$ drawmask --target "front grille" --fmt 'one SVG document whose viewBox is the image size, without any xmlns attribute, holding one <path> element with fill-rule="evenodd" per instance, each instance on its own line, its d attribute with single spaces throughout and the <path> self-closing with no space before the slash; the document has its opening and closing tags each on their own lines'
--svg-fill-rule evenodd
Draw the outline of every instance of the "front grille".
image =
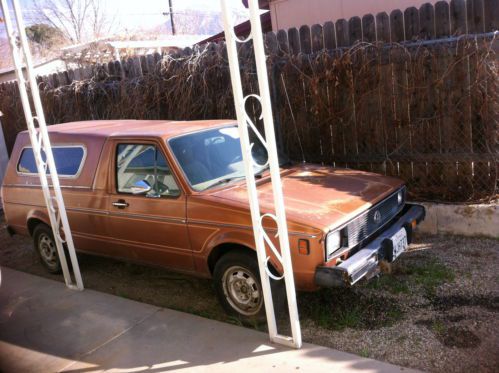
<svg viewBox="0 0 499 373">
<path fill-rule="evenodd" d="M 357 245 L 370 236 L 396 216 L 400 212 L 404 205 L 405 201 L 405 188 L 402 188 L 402 203 L 398 203 L 398 191 L 357 217 L 346 226 L 346 235 L 348 238 L 348 247 L 352 248 Z"/>
</svg>

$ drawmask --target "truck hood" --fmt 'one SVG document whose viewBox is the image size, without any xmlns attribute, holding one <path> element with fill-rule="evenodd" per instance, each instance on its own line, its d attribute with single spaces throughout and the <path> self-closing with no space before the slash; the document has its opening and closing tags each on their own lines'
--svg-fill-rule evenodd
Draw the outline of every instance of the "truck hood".
<svg viewBox="0 0 499 373">
<path fill-rule="evenodd" d="M 287 220 L 298 224 L 320 229 L 326 232 L 346 222 L 386 197 L 404 184 L 401 180 L 376 174 L 356 170 L 342 169 L 311 165 L 302 165 L 282 170 L 281 176 Z M 211 196 L 241 205 L 248 205 L 247 186 L 243 183 L 214 192 Z M 272 185 L 268 176 L 257 181 L 258 194 L 261 212 L 267 212 L 274 213 Z"/>
</svg>

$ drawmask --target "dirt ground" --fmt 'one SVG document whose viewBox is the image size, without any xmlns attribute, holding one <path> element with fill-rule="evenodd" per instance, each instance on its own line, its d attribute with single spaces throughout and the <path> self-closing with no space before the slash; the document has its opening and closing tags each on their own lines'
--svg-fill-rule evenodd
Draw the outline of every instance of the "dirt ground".
<svg viewBox="0 0 499 373">
<path fill-rule="evenodd" d="M 499 240 L 440 236 L 418 236 L 407 253 L 402 256 L 392 268 L 392 273 L 351 289 L 325 289 L 316 293 L 299 293 L 298 298 L 303 337 L 305 341 L 408 367 L 437 372 L 499 372 Z M 232 323 L 239 322 L 226 316 L 217 302 L 211 282 L 157 269 L 102 258 L 79 255 L 80 265 L 85 285 L 88 288 L 160 306 L 192 313 L 202 316 Z M 62 276 L 49 275 L 41 265 L 29 238 L 16 236 L 10 238 L 4 229 L 0 229 L 0 265 L 63 282 Z M 0 217 L 0 227 L 4 226 L 3 217 Z"/>
</svg>

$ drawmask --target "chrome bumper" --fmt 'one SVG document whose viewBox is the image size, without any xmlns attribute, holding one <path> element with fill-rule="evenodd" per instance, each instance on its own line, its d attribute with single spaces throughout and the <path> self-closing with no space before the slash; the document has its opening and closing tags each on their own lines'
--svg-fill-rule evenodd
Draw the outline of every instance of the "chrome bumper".
<svg viewBox="0 0 499 373">
<path fill-rule="evenodd" d="M 406 204 L 403 214 L 395 221 L 386 228 L 372 241 L 352 256 L 337 266 L 331 267 L 322 266 L 317 268 L 315 274 L 315 281 L 318 286 L 323 287 L 339 287 L 351 286 L 363 278 L 370 279 L 381 271 L 379 267 L 381 261 L 393 262 L 391 243 L 390 238 L 398 232 L 402 228 L 406 228 L 408 243 L 410 243 L 412 238 L 413 222 L 420 223 L 425 218 L 425 210 L 423 206 L 411 204 Z"/>
</svg>

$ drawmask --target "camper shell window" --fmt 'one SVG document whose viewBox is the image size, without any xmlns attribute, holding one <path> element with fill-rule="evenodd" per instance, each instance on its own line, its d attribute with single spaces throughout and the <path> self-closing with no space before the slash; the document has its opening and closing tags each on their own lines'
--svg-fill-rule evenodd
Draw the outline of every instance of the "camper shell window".
<svg viewBox="0 0 499 373">
<path fill-rule="evenodd" d="M 69 146 L 52 146 L 52 151 L 57 171 L 59 176 L 75 178 L 80 174 L 86 155 L 85 147 L 81 145 L 73 145 Z M 37 170 L 33 150 L 30 146 L 23 149 L 17 165 L 17 171 L 22 174 L 32 175 L 37 174 Z M 42 158 L 44 162 L 46 159 L 45 153 L 42 150 Z M 47 167 L 47 175 L 49 171 Z"/>
</svg>

